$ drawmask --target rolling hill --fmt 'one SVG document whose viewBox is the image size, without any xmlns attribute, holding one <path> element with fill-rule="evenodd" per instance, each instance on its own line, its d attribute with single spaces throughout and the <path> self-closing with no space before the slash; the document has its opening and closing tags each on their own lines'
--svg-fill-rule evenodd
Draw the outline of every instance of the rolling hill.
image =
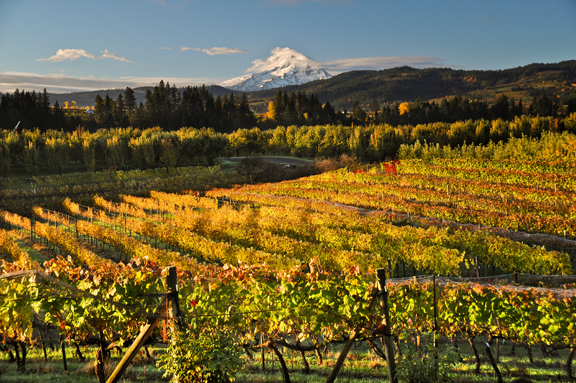
<svg viewBox="0 0 576 383">
<path fill-rule="evenodd" d="M 504 70 L 456 70 L 448 68 L 437 68 L 417 69 L 409 67 L 401 67 L 377 71 L 356 71 L 346 72 L 326 80 L 315 81 L 300 85 L 285 87 L 281 91 L 294 92 L 316 93 L 322 102 L 330 102 L 335 109 L 350 108 L 355 99 L 367 108 L 374 98 L 381 104 L 416 100 L 419 97 L 425 100 L 437 99 L 449 96 L 460 95 L 473 99 L 492 101 L 503 93 L 510 97 L 530 101 L 534 95 L 540 95 L 543 90 L 550 96 L 558 96 L 576 94 L 576 59 L 554 64 L 535 64 Z M 252 103 L 263 102 L 273 99 L 278 89 L 271 89 L 247 94 Z"/>
<path fill-rule="evenodd" d="M 265 106 L 269 100 L 273 99 L 278 89 L 289 93 L 301 91 L 307 94 L 315 93 L 323 103 L 330 102 L 335 109 L 350 109 L 355 99 L 367 110 L 374 98 L 381 104 L 416 100 L 419 97 L 425 100 L 430 100 L 459 95 L 472 99 L 492 101 L 502 94 L 528 102 L 535 96 L 540 95 L 544 91 L 551 97 L 564 99 L 576 94 L 576 60 L 549 64 L 531 64 L 526 66 L 502 70 L 458 70 L 447 68 L 437 68 L 417 69 L 409 67 L 401 67 L 376 71 L 355 71 L 345 72 L 327 79 L 313 81 L 303 84 L 246 93 L 252 105 L 259 104 Z M 76 101 L 78 106 L 94 105 L 94 99 L 97 93 L 103 97 L 107 94 L 114 100 L 123 89 L 58 94 L 49 94 L 52 104 L 57 100 L 61 106 L 66 101 Z M 212 84 L 206 88 L 215 96 L 233 93 L 238 94 L 243 93 Z M 134 88 L 138 102 L 143 101 L 147 87 Z"/>
</svg>

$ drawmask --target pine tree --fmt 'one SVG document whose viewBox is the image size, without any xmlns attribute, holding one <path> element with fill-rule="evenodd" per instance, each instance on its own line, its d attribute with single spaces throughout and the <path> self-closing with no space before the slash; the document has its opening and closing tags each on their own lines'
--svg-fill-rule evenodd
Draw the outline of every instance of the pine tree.
<svg viewBox="0 0 576 383">
<path fill-rule="evenodd" d="M 136 100 L 134 90 L 129 87 L 125 87 L 127 88 L 124 91 L 124 103 L 126 112 L 129 118 L 131 118 L 133 113 L 136 108 Z"/>
<path fill-rule="evenodd" d="M 377 113 L 379 111 L 380 107 L 379 103 L 376 98 L 373 98 L 371 104 L 371 111 Z"/>
<path fill-rule="evenodd" d="M 275 97 L 274 103 L 275 107 L 274 116 L 273 118 L 279 123 L 282 123 L 282 116 L 284 112 L 285 106 L 283 102 L 283 99 L 281 90 L 277 90 Z"/>
<path fill-rule="evenodd" d="M 126 113 L 126 109 L 122 94 L 118 94 L 115 104 L 114 113 L 114 119 L 116 126 L 125 127 L 129 126 L 129 120 Z"/>
</svg>

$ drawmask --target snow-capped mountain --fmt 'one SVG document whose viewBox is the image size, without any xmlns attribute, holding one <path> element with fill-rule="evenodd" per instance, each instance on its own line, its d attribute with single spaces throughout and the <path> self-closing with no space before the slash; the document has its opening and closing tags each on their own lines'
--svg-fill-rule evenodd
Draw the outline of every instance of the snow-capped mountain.
<svg viewBox="0 0 576 383">
<path fill-rule="evenodd" d="M 247 70 L 250 74 L 225 81 L 218 84 L 223 87 L 233 90 L 248 92 L 301 84 L 315 80 L 326 79 L 332 77 L 327 71 L 322 68 L 320 63 L 296 51 L 289 48 L 281 48 L 277 47 L 271 51 L 272 55 L 265 61 L 259 60 L 254 61 L 252 67 Z"/>
</svg>

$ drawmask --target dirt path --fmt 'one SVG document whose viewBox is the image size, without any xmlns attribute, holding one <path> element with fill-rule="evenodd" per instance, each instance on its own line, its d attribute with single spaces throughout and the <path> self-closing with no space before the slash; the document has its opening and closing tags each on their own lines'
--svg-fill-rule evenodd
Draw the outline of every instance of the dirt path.
<svg viewBox="0 0 576 383">
<path fill-rule="evenodd" d="M 259 158 L 266 162 L 279 164 L 300 165 L 306 165 L 315 162 L 311 160 L 288 157 L 263 156 L 262 156 L 253 156 L 250 158 Z M 231 162 L 240 163 L 245 157 L 231 157 L 231 158 L 224 159 Z"/>
</svg>

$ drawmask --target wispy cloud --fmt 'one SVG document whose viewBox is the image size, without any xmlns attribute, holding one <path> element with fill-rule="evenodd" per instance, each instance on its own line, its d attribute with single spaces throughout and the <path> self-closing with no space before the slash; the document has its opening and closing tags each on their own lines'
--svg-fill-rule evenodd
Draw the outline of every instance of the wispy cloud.
<svg viewBox="0 0 576 383">
<path fill-rule="evenodd" d="M 314 67 L 319 67 L 324 69 L 332 74 L 338 74 L 342 72 L 353 70 L 379 70 L 402 66 L 410 66 L 415 68 L 434 67 L 455 67 L 445 64 L 443 59 L 431 56 L 392 56 L 336 59 L 328 62 L 319 62 L 293 49 L 277 47 L 271 50 L 271 55 L 265 60 L 258 59 L 252 62 L 252 66 L 245 71 L 248 72 L 257 72 L 270 71 L 283 65 L 287 60 L 290 62 L 302 62 Z"/>
<path fill-rule="evenodd" d="M 127 87 L 152 86 L 157 85 L 160 80 L 181 86 L 207 84 L 213 84 L 223 80 L 221 79 L 199 78 L 145 77 L 123 77 L 115 79 L 84 77 L 85 78 L 68 76 L 61 74 L 42 75 L 33 73 L 17 72 L 5 72 L 0 74 L 0 92 L 14 92 L 16 88 L 23 90 L 30 91 L 35 90 L 40 91 L 45 88 L 52 93 L 61 93 L 81 91 L 89 91 L 107 89 L 118 89 Z"/>
<path fill-rule="evenodd" d="M 235 48 L 218 47 L 214 47 L 209 49 L 203 49 L 192 47 L 186 47 L 182 46 L 179 51 L 186 51 L 190 50 L 195 51 L 200 51 L 205 53 L 209 55 L 225 55 L 243 53 L 251 53 L 248 51 Z"/>
<path fill-rule="evenodd" d="M 93 60 L 96 59 L 111 59 L 129 63 L 134 62 L 125 58 L 108 52 L 108 50 L 101 51 L 102 55 L 97 57 L 83 49 L 59 49 L 56 54 L 48 58 L 44 59 L 37 59 L 36 61 L 60 62 L 68 60 L 75 61 L 82 57 L 85 57 Z"/>
<path fill-rule="evenodd" d="M 334 74 L 352 70 L 377 70 L 402 66 L 409 66 L 417 68 L 428 67 L 443 67 L 447 66 L 442 59 L 436 57 L 420 56 L 391 56 L 389 57 L 378 57 L 356 58 L 351 58 L 339 59 L 321 64 L 324 69 Z"/>
<path fill-rule="evenodd" d="M 258 72 L 269 71 L 282 66 L 288 61 L 294 63 L 303 62 L 314 67 L 322 67 L 323 64 L 316 61 L 306 56 L 301 53 L 287 47 L 283 48 L 277 47 L 271 50 L 271 55 L 265 60 L 258 59 L 252 62 L 252 66 L 245 71 L 248 72 Z"/>
<path fill-rule="evenodd" d="M 132 63 L 133 61 L 128 60 L 125 58 L 108 52 L 108 50 L 104 50 L 106 51 L 102 52 L 101 51 L 102 55 L 97 58 L 102 59 L 111 58 L 115 60 L 118 60 L 122 62 Z"/>
<path fill-rule="evenodd" d="M 86 57 L 91 59 L 95 59 L 95 56 L 86 51 L 82 49 L 59 49 L 56 54 L 48 58 L 44 59 L 38 59 L 35 61 L 40 61 L 59 62 L 67 60 L 73 61 L 77 60 L 81 57 Z"/>
<path fill-rule="evenodd" d="M 248 51 L 234 48 L 218 47 L 214 47 L 210 49 L 204 49 L 202 50 L 203 52 L 208 54 L 209 55 L 217 55 L 245 53 L 251 53 Z"/>
</svg>

